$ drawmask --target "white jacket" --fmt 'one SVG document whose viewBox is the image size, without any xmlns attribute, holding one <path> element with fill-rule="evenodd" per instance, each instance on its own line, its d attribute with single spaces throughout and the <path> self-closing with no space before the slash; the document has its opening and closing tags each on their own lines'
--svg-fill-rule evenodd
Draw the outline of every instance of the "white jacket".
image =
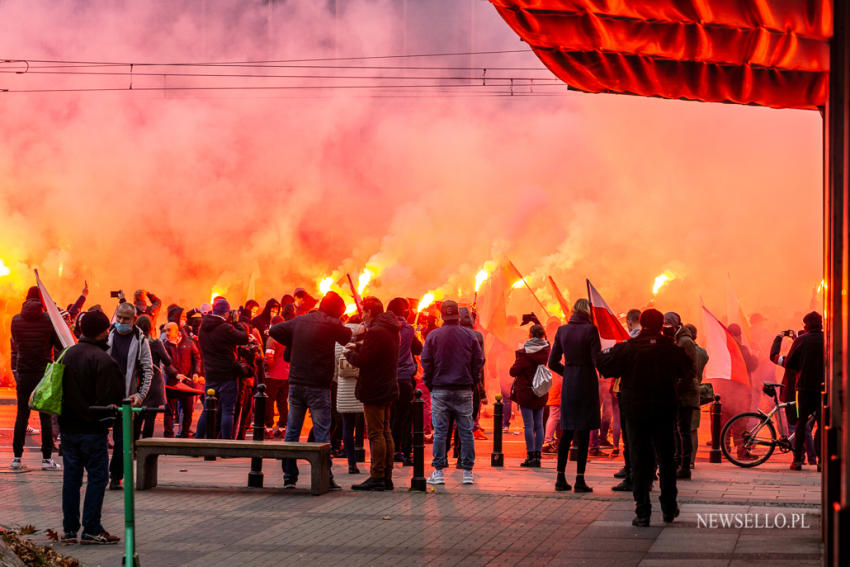
<svg viewBox="0 0 850 567">
<path fill-rule="evenodd" d="M 359 374 L 359 369 L 350 364 L 343 355 L 343 345 L 335 344 L 336 362 L 337 397 L 336 401 L 337 411 L 340 413 L 363 413 L 363 405 L 355 396 L 355 388 Z M 355 332 L 361 325 L 350 324 L 345 325 Z"/>
</svg>

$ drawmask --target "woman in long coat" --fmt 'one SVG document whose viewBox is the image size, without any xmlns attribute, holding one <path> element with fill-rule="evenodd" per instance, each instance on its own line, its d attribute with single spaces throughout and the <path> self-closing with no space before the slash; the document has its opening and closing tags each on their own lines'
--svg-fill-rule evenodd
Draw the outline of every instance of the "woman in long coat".
<svg viewBox="0 0 850 567">
<path fill-rule="evenodd" d="M 561 395 L 561 426 L 563 434 L 558 450 L 556 490 L 565 491 L 571 488 L 565 478 L 565 469 L 571 443 L 575 439 L 577 451 L 577 474 L 575 484 L 575 492 L 593 492 L 585 482 L 584 477 L 587 460 L 590 431 L 600 428 L 600 402 L 598 390 L 598 379 L 595 367 L 595 360 L 601 349 L 599 334 L 591 319 L 590 304 L 587 299 L 579 299 L 575 304 L 568 324 L 558 328 L 552 346 L 548 362 L 549 368 L 563 377 Z"/>
</svg>

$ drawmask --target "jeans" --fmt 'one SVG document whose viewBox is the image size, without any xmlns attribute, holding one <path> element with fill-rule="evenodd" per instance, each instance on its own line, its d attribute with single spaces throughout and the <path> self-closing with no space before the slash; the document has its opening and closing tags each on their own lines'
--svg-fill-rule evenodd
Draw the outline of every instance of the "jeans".
<svg viewBox="0 0 850 567">
<path fill-rule="evenodd" d="M 342 413 L 343 429 L 343 446 L 349 468 L 356 468 L 356 450 L 358 446 L 362 447 L 364 423 L 363 413 Z"/>
<path fill-rule="evenodd" d="M 206 389 L 214 389 L 218 397 L 219 411 L 219 417 L 221 425 L 221 439 L 233 439 L 234 416 L 237 397 L 239 392 L 237 379 L 223 382 L 206 382 Z M 196 430 L 196 438 L 203 438 L 206 434 L 206 427 L 207 413 L 204 409 L 199 419 Z"/>
<path fill-rule="evenodd" d="M 434 426 L 433 453 L 432 467 L 439 470 L 447 467 L 446 442 L 448 435 L 449 417 L 453 416 L 456 421 L 461 439 L 460 468 L 464 470 L 472 470 L 475 458 L 473 433 L 472 404 L 473 396 L 471 390 L 448 390 L 438 389 L 431 392 L 432 412 L 432 418 Z"/>
<path fill-rule="evenodd" d="M 636 516 L 647 519 L 651 514 L 650 488 L 657 462 L 658 465 L 661 509 L 664 514 L 673 514 L 677 507 L 676 501 L 677 497 L 676 472 L 674 461 L 674 431 L 676 416 L 674 411 L 649 411 L 626 413 L 628 437 L 628 447 L 630 454 L 633 479 L 633 492 Z"/>
<path fill-rule="evenodd" d="M 108 467 L 107 433 L 87 434 L 63 433 L 62 440 L 64 468 L 62 492 L 63 527 L 65 532 L 77 533 L 80 527 L 80 494 L 84 469 L 88 475 L 86 492 L 83 506 L 82 525 L 86 534 L 98 534 L 104 531 L 101 521 L 102 504 L 109 476 Z"/>
<path fill-rule="evenodd" d="M 523 420 L 525 440 L 527 452 L 534 452 L 541 451 L 544 438 L 544 432 L 542 419 L 543 415 L 543 408 L 536 409 L 532 409 L 520 406 L 521 414 Z"/>
<path fill-rule="evenodd" d="M 42 374 L 24 374 L 16 373 L 17 410 L 13 438 L 13 448 L 14 456 L 18 458 L 22 457 L 26 436 L 26 431 L 30 417 L 29 398 L 43 376 Z M 42 458 L 47 459 L 51 458 L 53 447 L 52 426 L 51 415 L 39 413 L 41 428 L 41 442 Z"/>
<path fill-rule="evenodd" d="M 545 436 L 544 443 L 553 443 L 555 440 L 555 434 L 561 432 L 560 423 L 560 405 L 549 406 L 549 416 L 546 422 L 545 429 Z"/>
<path fill-rule="evenodd" d="M 379 405 L 364 404 L 364 414 L 369 442 L 371 458 L 370 477 L 374 479 L 391 479 L 393 466 L 394 446 L 390 424 L 391 404 Z"/>
<path fill-rule="evenodd" d="M 331 409 L 331 396 L 330 389 L 290 384 L 289 393 L 289 411 L 284 442 L 299 442 L 307 410 L 309 409 L 313 424 L 313 436 L 315 442 L 324 443 L 330 443 Z M 285 483 L 289 482 L 293 483 L 297 482 L 299 473 L 295 459 L 282 459 L 282 465 Z"/>
</svg>

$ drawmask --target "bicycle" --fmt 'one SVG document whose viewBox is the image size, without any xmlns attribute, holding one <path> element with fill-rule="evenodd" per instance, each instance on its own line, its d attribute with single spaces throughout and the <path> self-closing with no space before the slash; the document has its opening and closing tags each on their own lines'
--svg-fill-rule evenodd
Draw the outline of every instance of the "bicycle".
<svg viewBox="0 0 850 567">
<path fill-rule="evenodd" d="M 777 439 L 777 429 L 772 418 L 777 412 L 796 405 L 795 401 L 779 403 L 777 388 L 783 388 L 783 384 L 763 382 L 763 392 L 773 399 L 775 407 L 767 414 L 759 408 L 754 412 L 745 412 L 732 417 L 725 425 L 721 434 L 721 450 L 727 460 L 740 467 L 751 468 L 766 462 L 777 448 L 782 453 L 787 453 L 793 450 L 795 432 L 791 431 L 789 435 L 781 412 L 778 418 L 779 435 Z M 807 424 L 810 429 L 815 420 L 815 416 L 811 415 Z"/>
</svg>

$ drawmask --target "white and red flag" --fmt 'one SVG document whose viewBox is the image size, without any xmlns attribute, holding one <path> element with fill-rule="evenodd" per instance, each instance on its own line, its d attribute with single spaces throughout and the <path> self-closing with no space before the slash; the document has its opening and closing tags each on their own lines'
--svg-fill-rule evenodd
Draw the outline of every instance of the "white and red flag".
<svg viewBox="0 0 850 567">
<path fill-rule="evenodd" d="M 587 279 L 588 297 L 591 304 L 591 309 L 593 320 L 598 330 L 602 340 L 621 342 L 629 339 L 630 337 L 627 331 L 622 325 L 614 312 L 608 305 L 590 281 Z"/>
<path fill-rule="evenodd" d="M 77 342 L 75 337 L 61 315 L 55 303 L 47 291 L 43 283 L 40 279 L 37 270 L 34 270 L 43 305 L 45 308 L 55 331 L 63 347 L 66 348 L 73 345 Z"/>
<path fill-rule="evenodd" d="M 747 366 L 740 347 L 728 329 L 703 305 L 704 325 L 703 333 L 705 337 L 706 349 L 709 355 L 709 360 L 704 371 L 704 378 L 728 380 L 739 383 L 749 388 L 750 384 Z"/>
</svg>

